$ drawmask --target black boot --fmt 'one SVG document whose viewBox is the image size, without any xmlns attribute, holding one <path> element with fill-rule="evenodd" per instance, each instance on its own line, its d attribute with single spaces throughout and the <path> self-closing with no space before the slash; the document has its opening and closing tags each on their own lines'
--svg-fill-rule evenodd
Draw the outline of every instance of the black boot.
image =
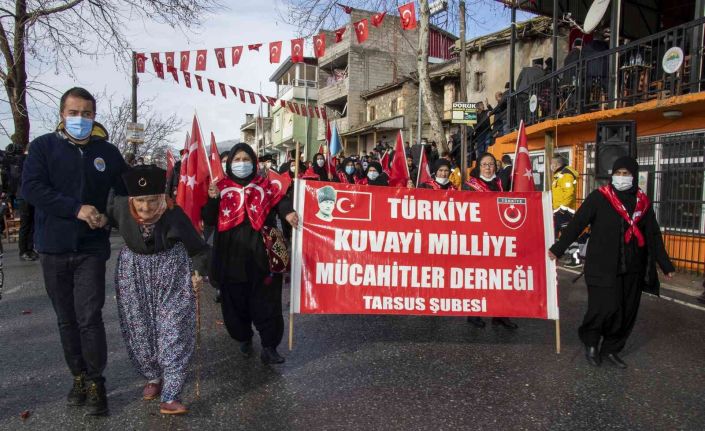
<svg viewBox="0 0 705 431">
<path fill-rule="evenodd" d="M 261 359 L 264 364 L 280 364 L 286 361 L 281 355 L 279 355 L 275 347 L 263 347 L 261 354 Z"/>
<path fill-rule="evenodd" d="M 492 324 L 495 325 L 499 325 L 503 326 L 508 329 L 512 329 L 513 330 L 518 329 L 518 325 L 510 320 L 509 318 L 499 317 L 493 317 L 492 320 Z"/>
<path fill-rule="evenodd" d="M 105 386 L 103 382 L 91 382 L 87 391 L 87 399 L 86 406 L 90 408 L 86 415 L 97 416 L 106 416 L 108 413 L 108 407 Z"/>
<path fill-rule="evenodd" d="M 591 346 L 587 346 L 586 344 L 585 349 L 585 355 L 587 360 L 589 364 L 595 366 L 595 367 L 599 367 L 601 363 L 601 360 L 597 347 Z"/>
<path fill-rule="evenodd" d="M 478 328 L 484 328 L 486 325 L 484 321 L 481 317 L 473 316 L 468 316 L 467 318 L 467 322 L 472 324 L 473 325 Z"/>
<path fill-rule="evenodd" d="M 243 356 L 248 357 L 248 358 L 252 356 L 253 352 L 252 343 L 251 339 L 250 341 L 241 342 L 240 345 L 240 352 L 241 352 Z"/>
<path fill-rule="evenodd" d="M 627 369 L 627 365 L 616 353 L 613 353 L 605 355 L 606 357 L 612 364 L 621 369 Z"/>
<path fill-rule="evenodd" d="M 73 386 L 71 390 L 67 396 L 67 402 L 69 406 L 83 406 L 86 401 L 86 395 L 85 378 L 83 374 L 73 377 Z"/>
</svg>

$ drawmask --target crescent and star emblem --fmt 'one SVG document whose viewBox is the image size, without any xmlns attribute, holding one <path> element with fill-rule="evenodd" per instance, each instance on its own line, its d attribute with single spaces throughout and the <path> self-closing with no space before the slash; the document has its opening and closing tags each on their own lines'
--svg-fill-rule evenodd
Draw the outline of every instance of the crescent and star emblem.
<svg viewBox="0 0 705 431">
<path fill-rule="evenodd" d="M 201 55 L 198 55 L 198 61 L 199 65 L 201 63 L 205 60 L 205 58 L 203 54 L 199 54 Z"/>
<path fill-rule="evenodd" d="M 351 202 L 349 198 L 342 198 L 340 199 L 339 199 L 336 205 L 336 209 L 342 213 L 347 213 L 351 210 L 348 210 L 346 211 L 342 209 L 342 205 L 341 204 L 345 201 Z M 351 209 L 355 205 L 351 205 Z"/>
<path fill-rule="evenodd" d="M 260 202 L 263 202 L 264 200 L 264 190 L 260 187 L 256 185 L 251 183 L 245 187 L 246 189 L 253 188 L 258 191 L 259 191 L 260 195 Z"/>
<path fill-rule="evenodd" d="M 244 196 L 244 189 L 235 187 L 224 188 L 220 193 L 221 194 L 221 198 L 227 194 L 228 193 L 233 191 L 239 194 L 240 195 L 239 204 L 237 208 L 235 209 L 236 213 L 244 204 L 245 197 Z"/>
<path fill-rule="evenodd" d="M 409 10 L 405 10 L 402 14 L 402 17 L 406 25 L 407 24 L 410 22 L 411 16 L 410 18 L 411 13 Z"/>
<path fill-rule="evenodd" d="M 519 221 L 521 218 L 521 214 L 517 209 L 517 216 L 515 217 L 510 217 L 507 212 L 511 209 L 515 209 L 515 205 L 510 205 L 509 207 L 504 210 L 503 215 L 507 221 L 511 223 L 515 223 Z"/>
<path fill-rule="evenodd" d="M 271 184 L 276 184 L 277 186 L 277 192 L 281 191 L 282 189 L 282 185 L 280 181 L 275 179 L 270 181 Z"/>
</svg>

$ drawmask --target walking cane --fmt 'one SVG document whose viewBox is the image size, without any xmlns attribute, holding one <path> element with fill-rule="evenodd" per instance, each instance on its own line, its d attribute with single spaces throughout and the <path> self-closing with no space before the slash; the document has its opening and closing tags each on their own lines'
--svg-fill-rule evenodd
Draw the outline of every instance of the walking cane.
<svg viewBox="0 0 705 431">
<path fill-rule="evenodd" d="M 202 279 L 198 271 L 195 271 L 195 280 L 193 283 L 193 288 L 196 300 L 196 398 L 200 400 L 200 391 L 201 369 L 200 346 L 201 321 L 200 300 L 200 295 L 202 284 Z"/>
</svg>

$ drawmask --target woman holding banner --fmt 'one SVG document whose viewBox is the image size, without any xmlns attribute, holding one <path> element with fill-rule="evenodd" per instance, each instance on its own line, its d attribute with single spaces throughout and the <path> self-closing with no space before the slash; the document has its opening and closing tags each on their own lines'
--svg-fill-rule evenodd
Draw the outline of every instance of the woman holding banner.
<svg viewBox="0 0 705 431">
<path fill-rule="evenodd" d="M 638 186 L 637 178 L 639 170 L 638 162 L 633 157 L 620 157 L 613 165 L 611 182 L 589 194 L 555 244 L 548 251 L 549 259 L 556 260 L 576 240 L 586 227 L 590 226 L 590 238 L 584 271 L 588 292 L 588 308 L 578 334 L 585 346 L 587 361 L 594 366 L 600 366 L 602 355 L 614 365 L 623 369 L 628 367 L 617 354 L 623 349 L 635 323 L 642 291 L 658 294 L 659 284 L 656 268 L 657 263 L 669 279 L 675 270 L 666 252 L 657 220 L 648 198 Z"/>
<path fill-rule="evenodd" d="M 490 153 L 483 153 L 478 160 L 478 166 L 471 172 L 473 173 L 468 179 L 463 186 L 463 190 L 467 190 L 481 192 L 499 192 L 503 191 L 502 182 L 496 175 L 497 163 L 496 158 Z M 492 317 L 492 325 L 500 325 L 513 330 L 518 328 L 518 325 L 505 317 Z M 485 328 L 485 323 L 481 317 L 473 316 L 469 316 L 468 322 L 479 328 Z"/>
<path fill-rule="evenodd" d="M 453 188 L 452 184 L 449 179 L 451 171 L 451 165 L 450 161 L 442 158 L 437 160 L 434 164 L 433 168 L 433 181 L 429 181 L 425 183 L 418 184 L 418 188 L 440 190 L 447 190 Z"/>
<path fill-rule="evenodd" d="M 226 167 L 226 177 L 208 188 L 209 200 L 201 211 L 205 223 L 217 224 L 213 245 L 213 255 L 210 276 L 220 284 L 222 299 L 221 306 L 225 325 L 231 337 L 240 342 L 240 351 L 247 357 L 252 356 L 252 324 L 258 330 L 262 345 L 261 360 L 266 364 L 282 363 L 285 359 L 279 355 L 276 349 L 282 338 L 284 328 L 281 297 L 282 287 L 282 274 L 274 269 L 275 255 L 282 244 L 281 235 L 276 229 L 276 213 L 294 228 L 298 223 L 298 215 L 293 211 L 292 201 L 278 191 L 267 178 L 256 171 L 256 155 L 248 144 L 241 143 L 234 146 L 230 153 Z"/>
</svg>

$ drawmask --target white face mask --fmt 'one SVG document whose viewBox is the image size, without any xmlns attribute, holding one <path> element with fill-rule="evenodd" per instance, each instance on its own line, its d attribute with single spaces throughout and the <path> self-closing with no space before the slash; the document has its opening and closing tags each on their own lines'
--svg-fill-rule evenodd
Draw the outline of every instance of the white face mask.
<svg viewBox="0 0 705 431">
<path fill-rule="evenodd" d="M 317 160 L 317 164 L 319 167 L 323 167 L 325 163 L 325 160 L 323 159 L 319 159 Z"/>
<path fill-rule="evenodd" d="M 435 181 L 439 184 L 441 185 L 445 185 L 449 182 L 449 178 L 443 178 L 435 177 Z"/>
<path fill-rule="evenodd" d="M 483 179 L 485 181 L 491 181 L 495 179 L 496 177 L 496 175 L 494 174 L 490 177 L 489 178 L 482 175 L 480 175 L 481 179 Z"/>
<path fill-rule="evenodd" d="M 621 191 L 625 191 L 631 188 L 633 184 L 633 176 L 622 176 L 612 175 L 612 184 L 616 190 Z"/>
</svg>

